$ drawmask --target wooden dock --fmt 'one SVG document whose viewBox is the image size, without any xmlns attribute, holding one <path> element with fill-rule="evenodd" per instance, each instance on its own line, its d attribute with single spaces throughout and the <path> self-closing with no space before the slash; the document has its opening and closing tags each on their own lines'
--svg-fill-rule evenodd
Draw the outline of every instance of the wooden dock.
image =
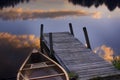
<svg viewBox="0 0 120 80">
<path fill-rule="evenodd" d="M 47 55 L 55 60 L 68 72 L 72 72 L 77 74 L 78 75 L 78 79 L 76 80 L 87 80 L 98 77 L 105 77 L 117 75 L 120 75 L 120 70 L 115 69 L 113 65 L 109 63 L 102 58 L 96 54 L 91 50 L 91 46 L 89 40 L 87 30 L 84 26 L 83 30 L 84 32 L 87 45 L 87 47 L 81 42 L 76 38 L 74 36 L 73 28 L 71 23 L 69 23 L 70 32 L 61 32 L 47 33 L 43 33 L 43 24 L 41 24 L 40 43 L 41 48 L 41 52 L 46 53 L 47 53 Z"/>
<path fill-rule="evenodd" d="M 86 48 L 86 46 L 81 43 L 78 39 L 74 37 L 71 33 L 67 32 L 54 32 L 56 33 L 52 33 L 52 39 L 53 45 L 52 43 L 53 49 L 52 54 L 55 56 L 65 69 L 78 74 L 78 80 L 88 80 L 95 77 L 104 77 L 114 75 L 120 74 L 120 71 L 114 68 L 114 66 L 111 66 L 113 65 L 107 62 L 96 54 L 91 51 L 93 50 Z M 45 33 L 44 36 L 44 41 L 46 45 L 47 45 L 49 49 L 51 45 L 50 42 L 52 42 L 48 40 L 50 40 L 49 36 L 51 36 L 47 33 Z"/>
</svg>

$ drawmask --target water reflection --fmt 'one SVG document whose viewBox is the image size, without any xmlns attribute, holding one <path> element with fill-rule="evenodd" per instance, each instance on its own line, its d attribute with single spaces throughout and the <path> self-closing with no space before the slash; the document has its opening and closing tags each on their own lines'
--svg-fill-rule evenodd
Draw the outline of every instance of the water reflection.
<svg viewBox="0 0 120 80">
<path fill-rule="evenodd" d="M 110 11 L 113 11 L 116 7 L 120 8 L 120 0 L 69 0 L 69 2 L 71 2 L 75 5 L 79 4 L 79 5 L 90 8 L 90 7 L 94 5 L 96 8 L 104 4 L 105 4 Z"/>
<path fill-rule="evenodd" d="M 22 63 L 28 55 L 30 51 L 34 48 L 39 48 L 39 43 L 40 45 L 39 41 L 40 42 L 38 37 L 36 37 L 33 35 L 16 35 L 8 33 L 3 32 L 5 33 L 0 32 L 0 54 L 1 52 L 0 57 L 1 60 L 0 61 L 1 66 L 0 64 L 0 72 L 1 70 L 0 76 L 0 80 L 17 80 L 15 79 L 17 74 L 17 73 L 19 69 L 22 64 Z"/>
<path fill-rule="evenodd" d="M 29 0 L 0 0 L 0 9 L 2 9 L 8 7 L 13 7 L 19 3 L 29 2 Z"/>
</svg>

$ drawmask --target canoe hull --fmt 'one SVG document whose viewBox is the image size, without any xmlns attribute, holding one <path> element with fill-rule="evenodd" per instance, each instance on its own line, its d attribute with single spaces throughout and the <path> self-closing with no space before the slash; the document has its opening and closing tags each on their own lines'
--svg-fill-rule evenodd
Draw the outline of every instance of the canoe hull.
<svg viewBox="0 0 120 80">
<path fill-rule="evenodd" d="M 17 80 L 69 80 L 67 73 L 60 65 L 46 55 L 37 50 L 36 51 L 32 51 L 28 56 L 21 67 L 17 75 Z"/>
</svg>

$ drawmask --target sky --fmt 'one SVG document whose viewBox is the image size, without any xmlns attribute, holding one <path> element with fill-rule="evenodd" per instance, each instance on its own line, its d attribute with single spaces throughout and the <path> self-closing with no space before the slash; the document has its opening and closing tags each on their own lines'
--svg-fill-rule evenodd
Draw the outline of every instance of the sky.
<svg viewBox="0 0 120 80">
<path fill-rule="evenodd" d="M 20 61 L 25 59 L 24 53 L 31 51 L 31 48 L 35 47 L 39 48 L 40 25 L 44 23 L 44 32 L 58 32 L 69 31 L 69 25 L 67 25 L 71 22 L 73 26 L 74 34 L 75 32 L 75 37 L 79 39 L 83 44 L 86 44 L 85 41 L 83 32 L 82 27 L 87 27 L 89 37 L 92 48 L 92 50 L 108 61 L 112 60 L 113 55 L 120 55 L 120 42 L 119 44 L 120 38 L 119 39 L 120 29 L 120 10 L 117 6 L 113 11 L 110 11 L 105 5 L 105 4 L 102 5 L 97 8 L 95 6 L 91 6 L 90 8 L 83 6 L 79 5 L 75 5 L 71 2 L 70 4 L 67 0 L 30 0 L 27 4 L 27 2 L 17 4 L 14 8 L 12 7 L 7 7 L 0 10 L 0 46 L 2 50 L 0 50 L 0 55 L 2 60 L 0 63 L 3 64 L 2 69 L 4 66 L 8 66 L 16 70 L 19 68 L 22 63 L 22 61 L 20 62 Z M 0 74 L 0 77 L 4 75 L 9 75 L 11 72 L 9 69 L 7 73 L 3 71 L 4 74 Z M 26 47 L 28 51 L 24 52 Z M 13 63 L 17 63 L 14 66 Z M 15 62 L 17 61 L 21 64 Z M 14 58 L 16 61 L 13 61 Z M 12 72 L 13 74 L 16 71 Z M 20 58 L 16 59 L 17 58 L 15 57 Z"/>
</svg>

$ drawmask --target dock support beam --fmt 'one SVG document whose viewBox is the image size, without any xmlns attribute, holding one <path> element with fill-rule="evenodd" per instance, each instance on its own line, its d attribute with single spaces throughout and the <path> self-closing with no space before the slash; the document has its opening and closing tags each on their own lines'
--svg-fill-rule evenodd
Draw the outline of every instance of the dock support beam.
<svg viewBox="0 0 120 80">
<path fill-rule="evenodd" d="M 52 59 L 54 51 L 53 50 L 53 42 L 52 33 L 49 33 L 49 38 L 50 50 L 50 55 L 49 55 Z"/>
<path fill-rule="evenodd" d="M 86 41 L 87 45 L 87 48 L 91 49 L 91 45 L 90 44 L 88 35 L 86 27 L 83 27 L 83 29 Z"/>
<path fill-rule="evenodd" d="M 74 37 L 73 26 L 72 28 L 72 23 L 69 23 L 70 34 L 71 33 Z"/>
<path fill-rule="evenodd" d="M 41 24 L 40 33 L 40 49 L 43 54 L 43 44 L 42 46 L 43 42 L 43 24 Z"/>
</svg>

